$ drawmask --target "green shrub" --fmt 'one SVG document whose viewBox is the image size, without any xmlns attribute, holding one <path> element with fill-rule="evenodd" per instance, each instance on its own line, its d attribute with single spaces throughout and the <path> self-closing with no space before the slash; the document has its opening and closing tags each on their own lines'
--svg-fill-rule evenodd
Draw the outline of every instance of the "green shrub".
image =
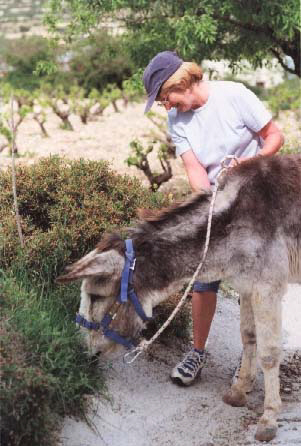
<svg viewBox="0 0 301 446">
<path fill-rule="evenodd" d="M 0 243 L 0 265 L 4 269 L 11 268 L 16 272 L 28 275 L 35 283 L 46 282 L 48 287 L 67 264 L 76 260 L 95 247 L 104 231 L 128 226 L 136 214 L 136 208 L 157 206 L 163 201 L 159 194 L 152 194 L 141 186 L 137 179 L 119 175 L 110 170 L 107 163 L 87 161 L 67 161 L 55 157 L 42 160 L 30 167 L 19 167 L 17 171 L 17 187 L 19 210 L 25 242 L 24 250 L 20 250 L 15 218 L 12 211 L 13 202 L 10 171 L 0 173 L 0 220 L 2 225 Z"/>
<path fill-rule="evenodd" d="M 52 383 L 51 377 L 43 372 L 39 367 L 28 364 L 28 359 L 29 353 L 26 349 L 24 340 L 7 321 L 2 321 L 0 325 L 1 339 L 1 392 L 0 396 L 1 406 L 1 443 L 8 446 L 23 445 L 51 445 L 51 440 L 48 433 L 54 428 L 54 419 L 48 403 L 52 393 Z"/>
<path fill-rule="evenodd" d="M 131 76 L 135 68 L 131 59 L 127 46 L 124 44 L 122 36 L 113 36 L 104 30 L 100 30 L 77 43 L 72 50 L 72 57 L 70 63 L 70 78 L 89 92 L 94 88 L 100 91 L 104 90 L 108 84 L 116 84 L 121 90 L 123 81 Z"/>
<path fill-rule="evenodd" d="M 266 95 L 266 99 L 273 114 L 276 118 L 279 114 L 280 110 L 296 110 L 300 109 L 301 95 L 301 80 L 297 77 L 286 81 L 268 90 Z"/>
<path fill-rule="evenodd" d="M 23 88 L 31 91 L 39 88 L 41 81 L 48 81 L 52 86 L 62 85 L 66 92 L 70 92 L 70 86 L 78 85 L 84 88 L 88 94 L 94 89 L 102 92 L 108 84 L 116 84 L 121 90 L 123 81 L 130 77 L 136 68 L 131 59 L 128 48 L 122 36 L 114 36 L 104 30 L 99 30 L 86 37 L 82 38 L 72 45 L 52 45 L 46 38 L 39 36 L 31 36 L 14 39 L 1 39 L 0 46 L 0 59 L 12 68 L 6 76 L 6 80 L 15 88 Z"/>
<path fill-rule="evenodd" d="M 79 294 L 78 287 L 65 290 L 63 296 L 57 292 L 50 293 L 47 299 L 41 299 L 40 294 L 33 290 L 27 291 L 19 285 L 15 279 L 8 275 L 0 273 L 1 295 L 5 304 L 2 308 L 2 320 L 1 369 L 2 373 L 1 386 L 1 412 L 2 418 L 1 433 L 4 444 L 11 445 L 38 446 L 52 444 L 52 434 L 58 416 L 72 415 L 83 416 L 86 406 L 86 395 L 103 390 L 103 378 L 96 363 L 88 357 L 81 344 L 77 329 L 72 320 L 74 313 L 69 314 L 71 299 L 75 308 Z"/>
<path fill-rule="evenodd" d="M 159 193 L 154 194 L 143 188 L 137 179 L 118 175 L 110 169 L 107 163 L 87 161 L 69 161 L 54 157 L 43 159 L 31 166 L 18 166 L 16 176 L 18 201 L 25 244 L 24 249 L 20 248 L 14 212 L 10 170 L 0 172 L 0 268 L 0 295 L 4 302 L 1 314 L 5 331 L 2 348 L 2 423 L 1 430 L 4 443 L 10 446 L 20 445 L 47 446 L 51 444 L 54 424 L 58 417 L 69 415 L 84 416 L 87 398 L 86 394 L 103 391 L 103 378 L 96 363 L 89 359 L 80 341 L 78 330 L 73 320 L 78 307 L 80 283 L 75 283 L 63 288 L 54 284 L 54 279 L 66 266 L 94 248 L 104 231 L 126 228 L 134 218 L 138 207 L 156 207 L 168 204 Z M 188 311 L 183 309 L 166 332 L 166 336 L 186 337 Z M 173 308 L 172 300 L 160 308 L 156 324 L 164 320 Z"/>
<path fill-rule="evenodd" d="M 301 144 L 295 143 L 294 146 L 289 145 L 291 144 L 285 143 L 283 147 L 281 149 L 279 153 L 284 154 L 301 154 Z"/>
<path fill-rule="evenodd" d="M 39 87 L 40 80 L 39 77 L 33 74 L 39 61 L 46 61 L 54 63 L 56 56 L 50 49 L 47 39 L 40 36 L 31 36 L 8 40 L 4 40 L 0 53 L 1 58 L 14 69 L 7 74 L 6 79 L 14 88 L 23 88 L 27 90 L 33 90 Z"/>
</svg>

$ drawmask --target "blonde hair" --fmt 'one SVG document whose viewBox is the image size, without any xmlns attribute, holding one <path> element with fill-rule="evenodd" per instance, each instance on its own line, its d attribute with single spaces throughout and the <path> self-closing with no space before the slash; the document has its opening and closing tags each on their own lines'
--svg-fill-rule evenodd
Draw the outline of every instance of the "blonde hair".
<svg viewBox="0 0 301 446">
<path fill-rule="evenodd" d="M 203 79 L 203 75 L 201 67 L 194 62 L 183 62 L 179 68 L 162 86 L 160 92 L 158 96 L 161 100 L 165 98 L 170 92 L 174 91 L 178 91 L 182 92 L 189 88 L 195 83 L 197 83 Z"/>
</svg>

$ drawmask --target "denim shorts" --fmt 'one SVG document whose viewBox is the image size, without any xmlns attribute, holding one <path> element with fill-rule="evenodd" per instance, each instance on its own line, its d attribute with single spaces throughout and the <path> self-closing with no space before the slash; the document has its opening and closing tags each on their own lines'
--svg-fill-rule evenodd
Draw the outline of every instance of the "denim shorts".
<svg viewBox="0 0 301 446">
<path fill-rule="evenodd" d="M 208 283 L 198 282 L 200 281 L 195 281 L 193 287 L 193 291 L 200 292 L 208 291 L 212 291 L 216 293 L 218 292 L 219 286 L 221 281 L 216 281 Z"/>
</svg>

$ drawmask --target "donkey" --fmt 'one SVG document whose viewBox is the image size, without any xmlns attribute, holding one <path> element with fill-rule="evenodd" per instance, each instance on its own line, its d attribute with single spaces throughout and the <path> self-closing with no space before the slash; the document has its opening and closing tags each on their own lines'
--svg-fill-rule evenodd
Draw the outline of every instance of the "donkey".
<svg viewBox="0 0 301 446">
<path fill-rule="evenodd" d="M 246 404 L 246 392 L 250 391 L 255 378 L 257 356 L 264 375 L 265 396 L 264 411 L 257 426 L 256 439 L 267 442 L 275 437 L 277 430 L 277 416 L 281 407 L 279 384 L 279 366 L 281 358 L 281 299 L 289 283 L 301 283 L 301 155 L 296 155 L 253 158 L 230 169 L 220 177 L 212 218 L 211 236 L 208 251 L 198 279 L 207 282 L 224 279 L 240 293 L 240 328 L 243 346 L 242 363 L 238 379 L 223 397 L 224 402 L 233 406 L 242 406 Z M 92 354 L 111 351 L 116 342 L 131 347 L 130 338 L 134 338 L 151 316 L 154 307 L 179 290 L 191 278 L 199 263 L 204 247 L 211 192 L 198 194 L 187 201 L 160 211 L 143 211 L 143 220 L 130 230 L 131 239 L 126 246 L 120 236 L 115 234 L 106 235 L 93 251 L 68 268 L 66 274 L 59 277 L 58 281 L 63 283 L 82 278 L 81 299 L 77 320 L 82 326 L 86 342 Z M 126 297 L 135 294 L 135 299 Z"/>
</svg>

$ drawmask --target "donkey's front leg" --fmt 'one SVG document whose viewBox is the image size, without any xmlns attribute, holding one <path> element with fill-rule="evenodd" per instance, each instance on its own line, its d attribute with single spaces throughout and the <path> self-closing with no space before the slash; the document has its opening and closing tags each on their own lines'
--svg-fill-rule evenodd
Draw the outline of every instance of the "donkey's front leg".
<svg viewBox="0 0 301 446">
<path fill-rule="evenodd" d="M 251 295 L 242 295 L 240 302 L 240 328 L 243 347 L 243 352 L 241 364 L 237 381 L 233 383 L 228 392 L 224 395 L 223 400 L 226 403 L 238 407 L 246 404 L 246 392 L 250 392 L 252 389 L 256 373 L 256 344 L 255 323 L 251 300 Z"/>
<path fill-rule="evenodd" d="M 265 397 L 264 402 L 264 412 L 258 423 L 255 438 L 260 441 L 270 441 L 275 437 L 277 430 L 277 416 L 281 409 L 279 371 L 279 367 L 281 358 L 281 299 L 282 293 L 276 292 L 271 290 L 271 292 L 263 294 L 255 293 L 252 297 L 252 302 L 255 320 L 259 362 L 264 374 Z"/>
</svg>

